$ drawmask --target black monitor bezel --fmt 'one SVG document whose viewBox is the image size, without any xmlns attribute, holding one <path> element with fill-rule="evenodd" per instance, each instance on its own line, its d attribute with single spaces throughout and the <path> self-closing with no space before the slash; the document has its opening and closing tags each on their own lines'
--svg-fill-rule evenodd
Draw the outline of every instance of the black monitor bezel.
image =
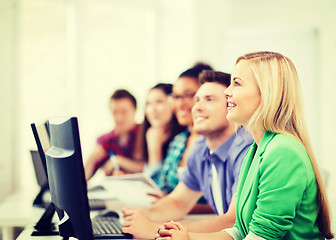
<svg viewBox="0 0 336 240">
<path fill-rule="evenodd" d="M 90 216 L 89 202 L 87 194 L 87 188 L 84 170 L 80 143 L 80 139 L 77 118 L 73 117 L 69 118 L 51 118 L 49 121 L 49 128 L 51 147 L 46 153 L 46 161 L 48 173 L 49 186 L 51 194 L 52 201 L 56 207 L 56 211 L 61 222 L 59 229 L 60 235 L 64 238 L 74 237 L 81 240 L 90 240 L 94 239 L 93 234 Z"/>
</svg>

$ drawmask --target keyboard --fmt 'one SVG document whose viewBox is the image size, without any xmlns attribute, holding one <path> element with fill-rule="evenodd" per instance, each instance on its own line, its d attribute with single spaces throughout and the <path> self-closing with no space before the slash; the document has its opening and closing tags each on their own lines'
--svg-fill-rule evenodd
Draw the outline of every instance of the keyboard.
<svg viewBox="0 0 336 240">
<path fill-rule="evenodd" d="M 93 234 L 95 239 L 131 239 L 134 237 L 130 234 L 121 232 L 122 226 L 118 219 L 113 217 L 97 217 L 93 219 L 92 220 L 92 224 Z"/>
<path fill-rule="evenodd" d="M 90 210 L 102 210 L 106 209 L 105 200 L 99 199 L 89 199 L 89 204 Z"/>
</svg>

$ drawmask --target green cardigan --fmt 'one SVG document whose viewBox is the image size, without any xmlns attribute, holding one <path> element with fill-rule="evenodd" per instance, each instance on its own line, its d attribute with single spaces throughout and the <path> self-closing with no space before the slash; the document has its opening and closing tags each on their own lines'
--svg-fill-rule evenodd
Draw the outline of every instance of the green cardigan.
<svg viewBox="0 0 336 240">
<path fill-rule="evenodd" d="M 237 218 L 235 225 L 243 238 L 251 231 L 255 234 L 266 239 L 323 239 L 315 222 L 317 217 L 318 209 L 318 203 L 316 193 L 317 189 L 314 172 L 309 158 L 303 145 L 292 137 L 281 134 L 277 134 L 266 131 L 258 147 L 255 142 L 247 152 L 242 165 L 238 183 L 237 194 L 236 214 Z"/>
</svg>

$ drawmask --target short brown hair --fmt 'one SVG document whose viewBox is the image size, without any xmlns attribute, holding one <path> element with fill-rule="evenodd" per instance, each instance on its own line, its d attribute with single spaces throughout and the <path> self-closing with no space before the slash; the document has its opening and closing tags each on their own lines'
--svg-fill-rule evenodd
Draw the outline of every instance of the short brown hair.
<svg viewBox="0 0 336 240">
<path fill-rule="evenodd" d="M 227 88 L 230 84 L 231 79 L 231 75 L 226 73 L 217 71 L 209 70 L 203 70 L 199 75 L 199 76 L 198 80 L 200 85 L 201 85 L 207 82 L 215 82 L 226 86 Z"/>
<path fill-rule="evenodd" d="M 124 89 L 119 89 L 117 90 L 111 95 L 110 100 L 117 100 L 125 98 L 130 100 L 132 104 L 133 104 L 135 108 L 137 107 L 137 103 L 135 97 L 128 91 Z"/>
</svg>

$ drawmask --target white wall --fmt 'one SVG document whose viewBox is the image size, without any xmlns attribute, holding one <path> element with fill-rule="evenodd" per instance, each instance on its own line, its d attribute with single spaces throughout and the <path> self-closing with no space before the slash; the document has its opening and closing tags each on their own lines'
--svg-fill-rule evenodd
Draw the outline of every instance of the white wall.
<svg viewBox="0 0 336 240">
<path fill-rule="evenodd" d="M 18 122 L 17 115 L 17 98 L 18 94 L 16 90 L 17 88 L 16 59 L 16 45 L 17 47 L 16 37 L 17 11 L 15 1 L 5 0 L 0 2 L 0 29 L 1 33 L 0 42 L 0 107 L 0 151 L 1 155 L 0 162 L 0 200 L 13 191 L 18 184 L 17 178 L 15 178 L 15 172 L 14 170 L 17 164 L 15 154 L 16 150 L 15 145 L 18 139 L 16 133 L 15 126 Z"/>
<path fill-rule="evenodd" d="M 330 170 L 328 190 L 330 201 L 334 206 L 336 202 L 336 193 L 331 190 L 336 183 L 335 158 L 333 153 L 335 130 L 333 124 L 336 114 L 333 106 L 336 101 L 336 88 L 334 60 L 336 53 L 336 2 L 332 0 L 322 0 L 317 2 L 313 0 L 282 1 L 268 0 L 247 1 L 239 0 L 96 0 L 20 0 L 16 6 L 14 0 L 5 0 L 0 2 L 0 25 L 1 29 L 0 48 L 1 78 L 1 151 L 4 157 L 0 159 L 0 177 L 7 180 L 0 183 L 15 187 L 15 179 L 19 179 L 19 187 L 29 187 L 36 186 L 34 175 L 28 150 L 35 147 L 29 124 L 38 121 L 43 121 L 53 115 L 77 115 L 79 120 L 84 158 L 90 152 L 98 135 L 112 128 L 111 121 L 107 106 L 108 98 L 115 88 L 124 87 L 132 91 L 139 100 L 138 121 L 142 119 L 144 98 L 148 88 L 158 81 L 173 82 L 180 73 L 198 60 L 206 61 L 213 65 L 216 69 L 230 71 L 228 66 L 223 66 L 223 37 L 226 32 L 238 29 L 307 28 L 317 30 L 317 71 L 316 88 L 310 89 L 312 101 L 316 101 L 315 107 L 318 123 L 314 130 L 318 135 L 319 142 L 318 147 L 320 165 Z M 332 206 L 333 218 L 336 218 L 336 208 Z"/>
</svg>

